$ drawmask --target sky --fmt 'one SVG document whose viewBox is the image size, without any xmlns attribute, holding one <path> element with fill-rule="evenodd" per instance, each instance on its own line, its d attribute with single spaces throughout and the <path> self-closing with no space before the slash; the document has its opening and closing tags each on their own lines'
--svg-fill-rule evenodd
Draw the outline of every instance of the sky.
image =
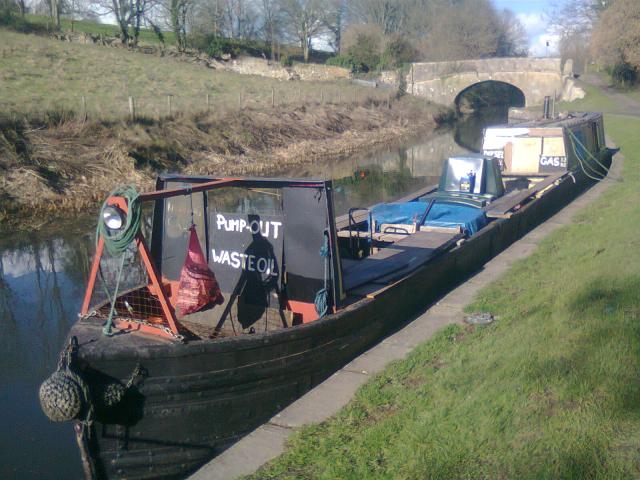
<svg viewBox="0 0 640 480">
<path fill-rule="evenodd" d="M 530 40 L 530 55 L 540 57 L 558 54 L 557 49 L 558 37 L 549 30 L 547 16 L 551 14 L 554 9 L 563 3 L 562 0 L 493 0 L 495 5 L 499 9 L 507 8 L 513 11 L 526 29 Z M 550 45 L 547 52 L 546 43 L 548 40 Z"/>
</svg>

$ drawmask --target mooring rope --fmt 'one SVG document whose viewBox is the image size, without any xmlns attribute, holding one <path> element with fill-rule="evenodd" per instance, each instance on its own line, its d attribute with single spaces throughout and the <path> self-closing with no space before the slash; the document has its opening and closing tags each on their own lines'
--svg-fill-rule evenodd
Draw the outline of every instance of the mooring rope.
<svg viewBox="0 0 640 480">
<path fill-rule="evenodd" d="M 325 231 L 323 244 L 319 251 L 319 255 L 324 258 L 324 287 L 317 292 L 314 303 L 316 310 L 320 318 L 324 317 L 328 311 L 328 261 L 330 254 L 329 241 L 328 232 Z"/>
<path fill-rule="evenodd" d="M 595 181 L 599 181 L 604 179 L 608 173 L 608 169 L 597 160 L 580 141 L 571 130 L 568 130 L 571 143 L 573 151 L 584 174 L 589 178 Z M 576 142 L 578 142 L 584 152 L 585 152 L 591 157 L 605 170 L 604 174 L 598 171 L 592 166 L 588 163 L 586 159 L 581 158 L 576 148 Z M 597 175 L 597 177 L 590 174 L 585 168 L 585 163 L 594 175 Z"/>
</svg>

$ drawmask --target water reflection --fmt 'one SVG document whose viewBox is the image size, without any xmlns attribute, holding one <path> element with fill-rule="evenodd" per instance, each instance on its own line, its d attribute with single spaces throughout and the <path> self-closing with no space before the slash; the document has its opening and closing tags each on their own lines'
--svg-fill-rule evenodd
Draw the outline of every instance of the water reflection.
<svg viewBox="0 0 640 480">
<path fill-rule="evenodd" d="M 41 413 L 37 398 L 38 385 L 56 366 L 59 351 L 80 307 L 94 245 L 91 217 L 28 237 L 3 234 L 0 238 L 0 407 L 4 417 L 3 427 L 0 431 L 0 478 L 80 478 L 82 474 L 72 429 L 66 424 L 52 424 Z M 318 165 L 299 167 L 275 174 L 292 177 L 317 176 L 335 179 L 335 205 L 337 214 L 345 213 L 351 206 L 364 206 L 397 198 L 426 185 L 437 183 L 442 161 L 447 156 L 478 149 L 482 128 L 489 123 L 503 122 L 507 119 L 493 113 L 487 117 L 473 116 L 461 121 L 455 130 L 441 131 L 421 140 Z"/>
<path fill-rule="evenodd" d="M 3 238 L 4 247 L 0 252 L 0 391 L 0 411 L 5 412 L 3 426 L 0 432 L 0 478 L 80 477 L 81 473 L 77 451 L 71 430 L 68 425 L 50 423 L 40 410 L 37 399 L 37 390 L 41 381 L 55 368 L 59 352 L 79 308 L 87 273 L 89 259 L 93 249 L 93 241 L 89 234 L 38 238 Z"/>
</svg>

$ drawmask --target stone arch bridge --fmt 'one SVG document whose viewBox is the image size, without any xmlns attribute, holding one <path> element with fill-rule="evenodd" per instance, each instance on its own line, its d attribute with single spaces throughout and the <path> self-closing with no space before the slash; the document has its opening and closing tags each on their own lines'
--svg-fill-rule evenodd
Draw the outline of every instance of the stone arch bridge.
<svg viewBox="0 0 640 480">
<path fill-rule="evenodd" d="M 439 62 L 413 63 L 406 77 L 408 93 L 425 98 L 435 103 L 446 105 L 456 105 L 461 93 L 474 85 L 484 82 L 501 82 L 514 86 L 522 92 L 527 106 L 543 103 L 545 96 L 553 96 L 555 91 L 557 99 L 571 100 L 581 97 L 581 90 L 574 85 L 571 59 L 566 61 L 563 66 L 560 58 L 492 58 L 488 59 Z M 387 78 L 382 78 L 382 82 L 396 81 L 395 74 L 386 71 Z"/>
</svg>

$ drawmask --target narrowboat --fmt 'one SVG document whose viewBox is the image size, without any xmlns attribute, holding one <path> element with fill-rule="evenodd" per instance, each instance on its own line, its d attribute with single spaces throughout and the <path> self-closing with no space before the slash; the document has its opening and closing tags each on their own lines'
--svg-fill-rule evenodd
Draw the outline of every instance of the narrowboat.
<svg viewBox="0 0 640 480">
<path fill-rule="evenodd" d="M 130 189 L 119 189 L 106 199 L 98 221 L 97 246 L 82 307 L 56 371 L 42 385 L 39 396 L 44 411 L 53 421 L 73 420 L 87 478 L 183 478 L 245 434 L 254 429 L 453 286 L 607 174 L 613 152 L 605 146 L 602 114 L 589 113 L 486 129 L 482 154 L 451 157 L 444 162 L 440 182 L 394 202 L 352 209 L 346 215 L 334 216 L 331 181 L 306 179 L 226 178 L 173 175 L 160 175 L 154 192 L 138 194 Z"/>
</svg>

